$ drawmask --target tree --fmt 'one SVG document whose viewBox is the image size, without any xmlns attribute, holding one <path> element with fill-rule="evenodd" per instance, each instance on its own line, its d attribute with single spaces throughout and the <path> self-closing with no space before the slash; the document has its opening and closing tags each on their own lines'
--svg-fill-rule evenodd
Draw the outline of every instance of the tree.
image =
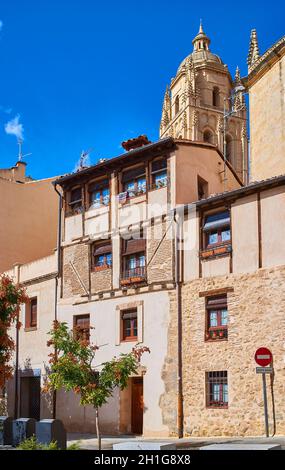
<svg viewBox="0 0 285 470">
<path fill-rule="evenodd" d="M 135 347 L 129 354 L 121 354 L 111 360 L 100 365 L 100 372 L 94 369 L 93 363 L 98 347 L 82 337 L 77 329 L 69 330 L 67 324 L 54 321 L 53 328 L 49 333 L 51 339 L 47 342 L 48 346 L 53 346 L 55 352 L 49 353 L 51 370 L 46 380 L 44 391 L 57 390 L 62 388 L 68 391 L 72 391 L 80 395 L 80 405 L 91 405 L 95 408 L 96 426 L 96 430 L 98 442 L 98 448 L 101 449 L 101 437 L 99 425 L 98 411 L 101 406 L 106 403 L 116 387 L 123 389 L 127 386 L 130 375 L 136 373 L 141 357 L 144 352 L 150 352 L 147 347 Z"/>
<path fill-rule="evenodd" d="M 18 330 L 21 326 L 19 319 L 20 305 L 28 300 L 24 289 L 17 284 L 15 284 L 7 275 L 2 275 L 0 278 L 0 389 L 4 387 L 7 380 L 11 378 L 13 373 L 13 367 L 10 362 L 15 348 L 15 343 L 8 332 L 14 322 Z"/>
</svg>

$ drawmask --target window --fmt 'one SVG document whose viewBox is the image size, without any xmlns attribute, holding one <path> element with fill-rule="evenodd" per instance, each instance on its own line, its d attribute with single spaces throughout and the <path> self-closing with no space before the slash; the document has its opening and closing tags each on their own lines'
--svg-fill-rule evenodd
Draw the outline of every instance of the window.
<svg viewBox="0 0 285 470">
<path fill-rule="evenodd" d="M 199 176 L 198 175 L 197 181 L 198 195 L 198 199 L 200 200 L 208 197 L 208 182 Z"/>
<path fill-rule="evenodd" d="M 146 181 L 145 168 L 146 167 L 142 166 L 128 171 L 123 172 L 122 177 L 123 191 L 127 193 L 129 198 L 130 198 L 146 193 Z"/>
<path fill-rule="evenodd" d="M 167 180 L 168 182 L 167 173 L 167 160 L 165 159 L 158 159 L 160 160 L 155 160 L 151 165 L 151 171 L 152 189 L 159 189 L 159 188 L 167 186 Z"/>
<path fill-rule="evenodd" d="M 230 213 L 227 209 L 227 211 L 220 212 L 210 215 L 206 216 L 205 223 L 203 229 L 205 236 L 205 247 L 207 248 L 216 245 L 220 245 L 229 243 L 231 239 L 230 220 Z"/>
<path fill-rule="evenodd" d="M 109 181 L 106 179 L 103 180 L 95 183 L 89 186 L 88 190 L 89 194 L 89 204 L 91 208 L 96 208 L 106 205 L 104 206 L 109 205 L 110 201 L 110 196 Z"/>
<path fill-rule="evenodd" d="M 90 335 L 90 316 L 91 315 L 87 314 L 86 315 L 82 315 L 74 316 L 74 335 L 77 340 L 87 340 L 89 343 Z"/>
<path fill-rule="evenodd" d="M 144 238 L 133 238 L 128 240 L 122 240 L 122 275 L 121 284 L 126 284 L 132 282 L 140 282 L 145 279 L 146 271 L 146 257 L 145 253 L 146 243 Z"/>
<path fill-rule="evenodd" d="M 228 319 L 227 296 L 225 295 L 216 296 L 207 298 L 206 299 L 206 340 L 216 340 L 227 339 L 228 334 Z"/>
<path fill-rule="evenodd" d="M 212 98 L 213 98 L 212 102 L 213 106 L 218 107 L 220 106 L 220 102 L 219 89 L 218 87 L 214 87 L 213 89 Z"/>
<path fill-rule="evenodd" d="M 137 309 L 129 309 L 131 310 L 126 310 L 122 311 L 121 316 L 121 330 L 122 334 L 121 336 L 122 341 L 136 341 L 138 337 L 137 328 L 138 330 L 137 319 Z"/>
<path fill-rule="evenodd" d="M 35 297 L 36 298 L 31 298 L 27 304 L 26 305 L 25 325 L 26 328 L 36 328 L 37 326 L 37 298 Z"/>
<path fill-rule="evenodd" d="M 177 95 L 175 101 L 175 116 L 179 111 L 180 106 L 179 101 L 179 95 Z"/>
<path fill-rule="evenodd" d="M 206 130 L 203 134 L 203 138 L 204 142 L 211 143 L 213 143 L 214 137 L 213 139 L 213 134 L 210 130 Z"/>
<path fill-rule="evenodd" d="M 79 188 L 72 189 L 70 193 L 69 203 L 69 207 L 72 214 L 78 214 L 82 212 L 82 191 L 80 186 Z"/>
<path fill-rule="evenodd" d="M 206 406 L 212 408 L 228 408 L 228 382 L 227 371 L 214 371 L 212 372 L 206 372 Z"/>
<path fill-rule="evenodd" d="M 91 261 L 92 270 L 97 271 L 104 269 L 109 268 L 112 266 L 112 245 L 110 240 L 108 241 L 109 240 L 102 242 L 97 242 L 92 245 L 92 263 Z"/>
</svg>

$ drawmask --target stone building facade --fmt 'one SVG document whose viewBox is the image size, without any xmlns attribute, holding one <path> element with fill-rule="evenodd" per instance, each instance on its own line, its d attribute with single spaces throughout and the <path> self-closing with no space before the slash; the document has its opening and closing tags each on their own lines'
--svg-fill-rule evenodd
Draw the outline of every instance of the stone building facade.
<svg viewBox="0 0 285 470">
<path fill-rule="evenodd" d="M 160 137 L 171 136 L 180 139 L 209 142 L 217 145 L 221 152 L 226 151 L 226 157 L 232 165 L 241 179 L 246 183 L 248 170 L 248 145 L 246 125 L 246 107 L 242 91 L 234 92 L 241 84 L 241 79 L 238 67 L 233 81 L 227 67 L 222 61 L 220 57 L 210 51 L 210 41 L 200 24 L 199 32 L 193 40 L 193 52 L 182 61 L 175 76 L 171 81 L 170 87 L 167 86 L 164 98 L 160 128 Z M 234 112 L 227 116 L 230 110 Z"/>
</svg>

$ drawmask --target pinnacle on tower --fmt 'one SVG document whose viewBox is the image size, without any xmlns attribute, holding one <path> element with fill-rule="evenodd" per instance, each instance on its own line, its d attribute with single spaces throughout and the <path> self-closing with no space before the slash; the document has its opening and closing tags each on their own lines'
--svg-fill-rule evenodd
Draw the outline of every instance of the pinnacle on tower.
<svg viewBox="0 0 285 470">
<path fill-rule="evenodd" d="M 256 29 L 252 29 L 251 32 L 249 50 L 247 62 L 249 68 L 252 66 L 259 57 L 260 56 L 258 44 L 257 35 Z"/>
<path fill-rule="evenodd" d="M 200 25 L 198 33 L 193 40 L 192 43 L 194 47 L 194 53 L 195 51 L 204 50 L 209 50 L 210 39 L 208 38 L 203 29 L 202 22 L 202 20 L 200 20 Z"/>
<path fill-rule="evenodd" d="M 240 70 L 238 66 L 236 68 L 235 76 L 235 80 L 234 80 L 236 85 L 242 84 L 241 83 L 241 79 Z"/>
</svg>

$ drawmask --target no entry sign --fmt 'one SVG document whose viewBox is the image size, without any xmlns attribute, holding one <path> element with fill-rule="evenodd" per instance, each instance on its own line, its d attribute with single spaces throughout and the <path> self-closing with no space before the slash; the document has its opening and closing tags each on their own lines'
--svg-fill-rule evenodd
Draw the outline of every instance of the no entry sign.
<svg viewBox="0 0 285 470">
<path fill-rule="evenodd" d="M 264 347 L 258 348 L 255 354 L 255 360 L 258 365 L 262 367 L 265 367 L 272 363 L 272 358 L 273 360 L 272 354 L 270 350 Z"/>
</svg>

